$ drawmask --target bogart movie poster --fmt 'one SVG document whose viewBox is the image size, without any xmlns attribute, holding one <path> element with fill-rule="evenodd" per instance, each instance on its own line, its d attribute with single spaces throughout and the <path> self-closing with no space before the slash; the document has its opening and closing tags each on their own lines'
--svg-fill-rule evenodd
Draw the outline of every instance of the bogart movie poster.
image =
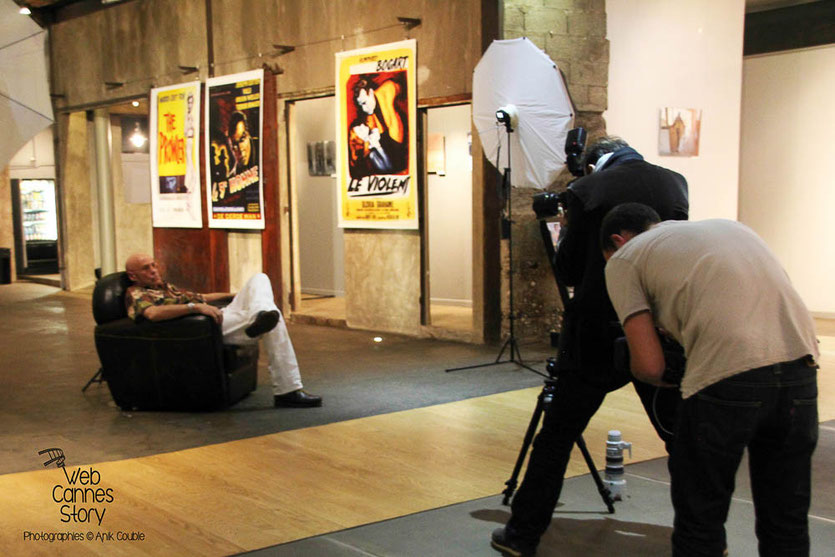
<svg viewBox="0 0 835 557">
<path fill-rule="evenodd" d="M 261 95 L 263 84 L 263 70 L 247 72 L 207 79 L 206 117 L 209 137 L 206 145 L 207 191 L 209 226 L 213 228 L 264 229 L 263 192 L 261 174 L 262 152 L 261 148 L 262 124 Z"/>
<path fill-rule="evenodd" d="M 200 117 L 200 82 L 151 89 L 150 144 L 152 218 L 153 227 L 188 228 L 203 228 L 201 199 L 199 147 Z"/>
<path fill-rule="evenodd" d="M 416 43 L 414 39 L 336 54 L 337 167 L 339 194 L 339 226 L 345 228 L 383 228 L 418 229 L 416 169 Z"/>
</svg>

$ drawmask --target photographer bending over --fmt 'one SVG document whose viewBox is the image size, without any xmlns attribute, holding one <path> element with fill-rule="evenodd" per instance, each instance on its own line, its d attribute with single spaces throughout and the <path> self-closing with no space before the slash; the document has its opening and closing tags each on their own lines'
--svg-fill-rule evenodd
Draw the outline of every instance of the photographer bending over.
<svg viewBox="0 0 835 557">
<path fill-rule="evenodd" d="M 816 368 L 817 346 L 812 318 L 773 253 L 753 231 L 738 222 L 717 219 L 690 223 L 662 222 L 650 207 L 627 203 L 616 208 L 602 221 L 601 244 L 608 263 L 605 270 L 608 291 L 623 325 L 629 347 L 632 372 L 640 380 L 659 385 L 665 364 L 655 327 L 661 327 L 683 345 L 687 358 L 669 466 L 675 515 L 672 543 L 674 556 L 721 556 L 727 544 L 724 526 L 734 488 L 735 473 L 747 446 L 760 556 L 807 556 L 809 552 L 808 511 L 810 502 L 811 458 L 818 436 Z"/>
<path fill-rule="evenodd" d="M 550 522 L 561 492 L 565 472 L 573 446 L 608 393 L 624 386 L 632 379 L 627 371 L 614 369 L 614 340 L 622 335 L 615 312 L 607 295 L 604 274 L 605 262 L 599 248 L 600 225 L 607 212 L 618 204 L 631 201 L 649 204 L 666 219 L 686 220 L 688 213 L 687 182 L 682 176 L 672 171 L 647 163 L 640 154 L 620 138 L 603 137 L 585 152 L 583 164 L 587 175 L 571 183 L 565 195 L 567 215 L 566 232 L 555 253 L 556 276 L 562 285 L 574 287 L 574 296 L 565 308 L 557 363 L 559 379 L 554 399 L 544 417 L 542 427 L 534 442 L 525 476 L 512 502 L 512 515 L 506 526 L 493 531 L 492 544 L 494 548 L 516 555 L 532 555 Z M 659 424 L 652 409 L 654 397 L 663 422 L 671 428 L 678 395 L 671 389 L 658 394 L 654 388 L 636 381 L 635 387 L 657 431 L 669 446 L 670 436 Z"/>
</svg>

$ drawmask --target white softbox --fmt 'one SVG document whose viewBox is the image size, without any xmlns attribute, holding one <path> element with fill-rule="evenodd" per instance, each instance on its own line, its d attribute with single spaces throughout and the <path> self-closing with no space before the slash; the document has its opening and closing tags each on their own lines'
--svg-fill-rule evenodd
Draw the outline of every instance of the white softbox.
<svg viewBox="0 0 835 557">
<path fill-rule="evenodd" d="M 47 76 L 46 50 L 47 32 L 39 27 L 30 17 L 19 14 L 19 6 L 11 0 L 0 0 L 0 129 L 2 133 L 0 140 L 0 168 L 5 167 L 21 147 L 39 132 L 51 124 L 54 120 Z"/>
<path fill-rule="evenodd" d="M 533 187 L 542 189 L 552 184 L 563 167 L 565 159 L 564 147 L 567 133 L 573 126 L 573 109 L 567 90 L 556 64 L 527 38 L 493 41 L 474 70 L 473 85 L 473 120 L 481 141 L 486 158 L 501 171 L 508 166 L 507 134 L 504 125 L 497 122 L 496 110 L 512 104 L 518 112 L 518 122 L 510 136 L 511 185 L 518 187 Z"/>
</svg>

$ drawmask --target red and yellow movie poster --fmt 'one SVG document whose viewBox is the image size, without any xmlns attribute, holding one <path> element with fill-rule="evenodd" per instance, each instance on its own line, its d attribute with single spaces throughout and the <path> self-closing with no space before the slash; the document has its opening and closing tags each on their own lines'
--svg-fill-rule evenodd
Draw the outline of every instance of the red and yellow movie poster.
<svg viewBox="0 0 835 557">
<path fill-rule="evenodd" d="M 261 172 L 262 153 L 261 148 L 262 124 L 261 95 L 263 88 L 263 69 L 249 72 L 207 79 L 206 110 L 208 140 L 206 145 L 207 191 L 209 226 L 213 228 L 265 229 Z"/>
<path fill-rule="evenodd" d="M 150 144 L 152 217 L 154 227 L 187 228 L 203 228 L 200 184 L 199 137 L 200 123 L 200 82 L 151 89 Z"/>
<path fill-rule="evenodd" d="M 336 54 L 337 166 L 339 194 L 339 226 L 345 228 L 383 228 L 418 229 L 416 153 L 416 43 L 414 39 Z"/>
</svg>

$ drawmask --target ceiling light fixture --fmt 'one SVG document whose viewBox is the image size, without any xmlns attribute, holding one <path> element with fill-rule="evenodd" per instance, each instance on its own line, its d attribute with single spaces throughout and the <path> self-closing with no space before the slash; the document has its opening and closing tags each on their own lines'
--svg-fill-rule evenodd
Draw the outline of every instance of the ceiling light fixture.
<svg viewBox="0 0 835 557">
<path fill-rule="evenodd" d="M 139 101 L 135 100 L 131 103 L 133 107 L 139 107 Z"/>
<path fill-rule="evenodd" d="M 138 149 L 143 147 L 147 140 L 147 139 L 141 131 L 139 122 L 136 122 L 134 131 L 129 140 L 134 146 Z"/>
<path fill-rule="evenodd" d="M 24 15 L 31 15 L 31 10 L 26 6 L 24 6 L 19 9 L 19 14 Z"/>
</svg>

